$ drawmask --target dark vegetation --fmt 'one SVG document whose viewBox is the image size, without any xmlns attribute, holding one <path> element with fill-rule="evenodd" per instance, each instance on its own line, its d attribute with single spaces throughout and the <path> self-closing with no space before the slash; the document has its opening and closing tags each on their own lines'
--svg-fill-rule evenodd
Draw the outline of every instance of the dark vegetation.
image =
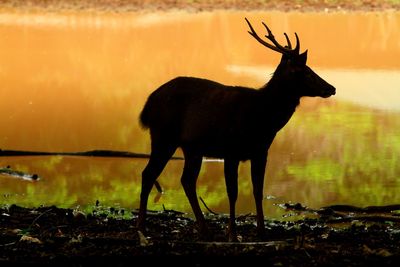
<svg viewBox="0 0 400 267">
<path fill-rule="evenodd" d="M 132 211 L 133 219 L 122 219 L 129 211 L 101 207 L 98 202 L 91 214 L 85 214 L 77 210 L 52 207 L 26 208 L 13 205 L 9 207 L 0 209 L 0 265 L 5 266 L 18 264 L 44 266 L 86 266 L 107 265 L 120 266 L 141 264 L 159 266 L 219 266 L 231 263 L 238 265 L 251 263 L 256 258 L 264 266 L 377 266 L 397 265 L 400 258 L 400 219 L 394 212 L 400 205 L 360 208 L 349 206 L 334 206 L 315 211 L 311 211 L 299 204 L 294 205 L 286 204 L 285 208 L 292 213 L 306 213 L 311 218 L 297 221 L 265 221 L 266 237 L 262 240 L 258 238 L 255 223 L 257 218 L 251 215 L 237 217 L 239 242 L 226 242 L 226 224 L 230 218 L 226 215 L 206 214 L 206 220 L 211 234 L 208 239 L 200 237 L 194 221 L 183 214 L 175 211 L 149 212 L 145 232 L 139 232 L 135 226 L 138 212 Z"/>
</svg>

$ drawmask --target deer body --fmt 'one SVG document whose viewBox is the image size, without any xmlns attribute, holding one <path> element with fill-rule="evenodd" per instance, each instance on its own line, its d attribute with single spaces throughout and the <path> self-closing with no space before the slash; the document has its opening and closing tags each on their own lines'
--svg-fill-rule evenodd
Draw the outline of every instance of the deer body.
<svg viewBox="0 0 400 267">
<path fill-rule="evenodd" d="M 138 225 L 140 229 L 144 228 L 147 199 L 153 185 L 167 163 L 179 146 L 182 150 L 185 158 L 185 163 L 181 181 L 201 231 L 206 229 L 205 221 L 197 199 L 196 184 L 203 157 L 224 158 L 224 174 L 230 206 L 230 216 L 228 231 L 230 240 L 236 240 L 235 207 L 238 191 L 238 166 L 240 161 L 250 160 L 254 196 L 257 214 L 257 229 L 261 236 L 265 230 L 262 204 L 264 179 L 268 150 L 277 133 L 290 119 L 303 96 L 313 96 L 328 97 L 335 93 L 335 89 L 306 66 L 307 52 L 299 54 L 299 41 L 296 33 L 297 46 L 292 50 L 290 42 L 285 33 L 288 47 L 279 46 L 267 26 L 268 37 L 276 46 L 269 45 L 259 37 L 246 19 L 251 30 L 250 34 L 264 45 L 282 54 L 282 59 L 269 82 L 259 89 L 236 86 L 229 86 L 205 79 L 189 77 L 178 77 L 162 85 L 149 96 L 140 116 L 141 125 L 150 129 L 151 141 L 151 153 L 149 161 L 142 174 L 142 186 Z"/>
<path fill-rule="evenodd" d="M 208 80 L 190 77 L 178 77 L 164 84 L 150 96 L 141 116 L 142 125 L 150 128 L 152 136 L 162 136 L 163 140 L 173 143 L 180 147 L 187 147 L 206 157 L 224 158 L 231 157 L 240 160 L 249 160 L 259 149 L 266 150 L 274 137 L 277 131 L 283 127 L 290 118 L 299 102 L 299 99 L 275 99 L 273 90 L 268 90 L 264 88 L 258 90 L 244 87 L 228 86 Z"/>
</svg>

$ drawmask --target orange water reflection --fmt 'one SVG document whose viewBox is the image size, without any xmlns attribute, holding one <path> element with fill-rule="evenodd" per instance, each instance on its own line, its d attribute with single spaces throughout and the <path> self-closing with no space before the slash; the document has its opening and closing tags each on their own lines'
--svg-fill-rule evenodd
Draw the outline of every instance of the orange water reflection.
<svg viewBox="0 0 400 267">
<path fill-rule="evenodd" d="M 96 149 L 122 150 L 149 153 L 149 135 L 139 127 L 137 117 L 148 94 L 162 83 L 178 75 L 200 76 L 229 84 L 260 86 L 269 79 L 269 75 L 279 60 L 278 55 L 262 47 L 248 35 L 244 17 L 248 17 L 259 32 L 263 30 L 260 21 L 265 20 L 279 39 L 282 31 L 299 33 L 302 49 L 309 49 L 309 65 L 338 88 L 338 95 L 330 100 L 305 99 L 292 120 L 278 136 L 271 149 L 267 173 L 265 194 L 278 198 L 267 203 L 287 201 L 301 202 L 314 207 L 337 203 L 364 205 L 388 204 L 400 201 L 395 192 L 399 187 L 400 117 L 396 101 L 399 97 L 400 47 L 400 13 L 295 13 L 267 12 L 220 12 L 193 13 L 182 12 L 153 14 L 130 13 L 122 14 L 103 13 L 37 14 L 4 12 L 0 14 L 0 149 L 55 151 L 80 151 Z M 4 196 L 1 203 L 21 203 L 25 205 L 54 204 L 68 206 L 92 204 L 97 198 L 103 202 L 133 208 L 138 207 L 139 177 L 146 160 L 92 159 L 61 157 L 44 157 L 40 158 L 0 158 L 0 166 L 7 165 L 39 174 L 45 178 L 35 184 L 0 176 L 0 191 Z M 227 202 L 222 173 L 221 163 L 204 163 L 199 182 L 199 193 L 211 208 L 221 212 L 227 211 Z M 160 202 L 150 208 L 160 208 L 163 203 L 167 208 L 191 211 L 178 182 L 183 162 L 173 161 L 159 179 L 166 191 Z M 238 212 L 245 213 L 254 211 L 247 163 L 240 168 L 241 177 Z M 267 215 L 273 214 L 272 205 L 266 205 Z M 378 84 L 382 79 L 382 87 L 376 88 L 367 85 Z"/>
</svg>

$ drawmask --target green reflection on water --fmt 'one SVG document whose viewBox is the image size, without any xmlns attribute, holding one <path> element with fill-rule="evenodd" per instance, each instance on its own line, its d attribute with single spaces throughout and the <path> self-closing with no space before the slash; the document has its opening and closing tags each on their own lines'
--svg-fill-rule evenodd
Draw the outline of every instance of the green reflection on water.
<svg viewBox="0 0 400 267">
<path fill-rule="evenodd" d="M 314 103 L 310 106 L 306 99 L 287 126 L 279 133 L 270 150 L 265 183 L 265 195 L 271 195 L 276 198 L 265 202 L 266 216 L 279 217 L 285 212 L 272 205 L 285 202 L 299 202 L 314 208 L 335 204 L 349 204 L 361 206 L 400 203 L 400 196 L 396 193 L 400 188 L 399 176 L 400 171 L 399 156 L 400 148 L 399 135 L 396 130 L 400 128 L 400 113 L 382 112 L 345 103 L 332 101 L 325 105 Z M 10 157 L 0 159 L 0 166 L 9 165 L 13 168 L 30 173 L 38 173 L 42 179 L 35 182 L 24 181 L 4 176 L 0 176 L 0 204 L 10 204 L 15 203 L 26 206 L 53 205 L 64 207 L 92 206 L 98 199 L 103 206 L 117 206 L 130 210 L 138 208 L 139 202 L 141 172 L 147 163 L 147 159 L 95 158 L 73 157 Z M 154 189 L 150 196 L 149 210 L 172 209 L 192 213 L 180 183 L 183 161 L 170 161 L 159 179 L 165 192 L 156 203 L 157 193 Z M 225 187 L 222 162 L 204 162 L 198 182 L 198 193 L 213 211 L 225 213 L 229 211 Z M 239 197 L 237 205 L 238 214 L 254 212 L 249 166 L 247 162 L 240 165 L 239 174 Z"/>
<path fill-rule="evenodd" d="M 324 106 L 310 116 L 306 112 L 293 119 L 285 134 L 288 138 L 293 135 L 292 131 L 302 132 L 304 129 L 304 134 L 298 136 L 293 144 L 298 144 L 288 150 L 300 155 L 294 160 L 282 168 L 281 175 L 286 175 L 296 181 L 302 181 L 306 183 L 314 183 L 316 190 L 312 195 L 313 200 L 305 199 L 305 203 L 318 206 L 337 203 L 358 205 L 360 206 L 398 203 L 400 199 L 396 194 L 400 184 L 399 178 L 400 170 L 399 158 L 400 152 L 400 137 L 399 133 L 400 125 L 400 113 L 390 112 L 364 108 L 340 102 L 336 102 L 334 106 Z M 280 149 L 286 146 L 282 143 Z M 278 142 L 284 142 L 283 138 Z"/>
</svg>

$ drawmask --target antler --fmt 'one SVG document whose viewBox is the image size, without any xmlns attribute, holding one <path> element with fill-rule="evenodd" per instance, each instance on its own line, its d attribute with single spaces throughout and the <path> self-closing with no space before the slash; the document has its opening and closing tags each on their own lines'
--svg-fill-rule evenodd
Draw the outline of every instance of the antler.
<svg viewBox="0 0 400 267">
<path fill-rule="evenodd" d="M 285 47 L 279 44 L 276 40 L 270 29 L 268 27 L 263 21 L 262 23 L 267 31 L 267 35 L 264 36 L 273 43 L 273 45 L 265 41 L 261 38 L 258 35 L 246 17 L 245 19 L 246 21 L 249 26 L 250 29 L 249 34 L 253 36 L 256 40 L 265 46 L 273 50 L 283 54 L 290 55 L 299 55 L 300 45 L 299 39 L 297 33 L 295 33 L 296 41 L 296 46 L 293 50 L 291 43 L 287 34 L 285 32 L 284 35 L 285 37 L 287 42 L 287 46 Z"/>
</svg>

